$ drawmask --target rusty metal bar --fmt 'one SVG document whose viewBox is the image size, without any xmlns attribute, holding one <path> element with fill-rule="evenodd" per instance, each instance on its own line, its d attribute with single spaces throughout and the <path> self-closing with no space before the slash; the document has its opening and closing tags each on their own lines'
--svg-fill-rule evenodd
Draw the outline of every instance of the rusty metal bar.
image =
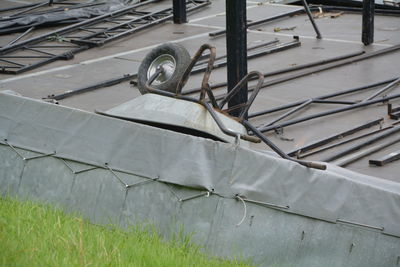
<svg viewBox="0 0 400 267">
<path fill-rule="evenodd" d="M 242 124 L 256 136 L 259 138 L 268 146 L 275 152 L 280 156 L 285 159 L 296 162 L 302 165 L 307 167 L 312 168 L 323 170 L 326 170 L 326 166 L 327 165 L 316 162 L 305 161 L 294 159 L 290 157 L 283 151 L 273 143 L 255 127 L 248 121 L 247 120 L 243 120 Z"/>
</svg>

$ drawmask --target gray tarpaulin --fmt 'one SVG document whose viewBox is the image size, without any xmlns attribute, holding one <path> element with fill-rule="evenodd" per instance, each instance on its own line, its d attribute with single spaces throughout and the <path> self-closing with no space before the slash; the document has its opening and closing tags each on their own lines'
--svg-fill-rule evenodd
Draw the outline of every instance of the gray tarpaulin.
<svg viewBox="0 0 400 267">
<path fill-rule="evenodd" d="M 98 166 L 109 166 L 114 170 L 123 171 L 137 175 L 187 187 L 205 190 L 230 198 L 238 196 L 246 200 L 267 203 L 281 207 L 283 211 L 332 222 L 343 220 L 374 227 L 387 234 L 400 237 L 400 185 L 394 182 L 367 176 L 329 165 L 326 171 L 306 168 L 296 163 L 275 157 L 269 153 L 258 152 L 232 144 L 224 143 L 156 128 L 136 123 L 107 117 L 79 110 L 8 94 L 0 93 L 0 142 L 42 153 L 50 153 L 55 152 L 55 156 Z"/>
</svg>

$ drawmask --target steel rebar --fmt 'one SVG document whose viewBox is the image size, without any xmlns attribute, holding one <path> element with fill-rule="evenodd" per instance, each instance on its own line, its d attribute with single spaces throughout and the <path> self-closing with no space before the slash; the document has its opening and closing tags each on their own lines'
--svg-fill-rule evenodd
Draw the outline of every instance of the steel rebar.
<svg viewBox="0 0 400 267">
<path fill-rule="evenodd" d="M 397 126 L 377 136 L 371 138 L 359 144 L 350 147 L 346 149 L 328 157 L 321 161 L 327 162 L 330 162 L 347 155 L 360 149 L 369 145 L 377 142 L 387 137 L 396 133 L 400 132 L 400 126 Z"/>
<path fill-rule="evenodd" d="M 375 120 L 367 122 L 352 128 L 335 134 L 329 137 L 313 142 L 302 147 L 296 149 L 288 153 L 289 156 L 296 156 L 297 154 L 306 152 L 334 141 L 341 138 L 348 136 L 357 132 L 371 127 L 375 125 L 379 124 L 383 121 L 383 117 Z"/>
</svg>

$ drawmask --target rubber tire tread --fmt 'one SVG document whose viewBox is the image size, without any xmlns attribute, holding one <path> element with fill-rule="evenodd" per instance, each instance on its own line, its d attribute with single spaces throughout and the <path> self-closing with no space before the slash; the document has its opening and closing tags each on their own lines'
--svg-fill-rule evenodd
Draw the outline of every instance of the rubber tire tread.
<svg viewBox="0 0 400 267">
<path fill-rule="evenodd" d="M 151 50 L 146 56 L 139 67 L 138 74 L 138 81 L 137 85 L 139 90 L 141 94 L 149 93 L 145 87 L 147 80 L 147 71 L 151 64 L 155 59 L 161 55 L 166 54 L 171 55 L 175 59 L 176 63 L 176 67 L 174 72 L 170 79 L 161 84 L 152 86 L 157 89 L 171 92 L 175 92 L 177 86 L 183 74 L 192 60 L 186 48 L 179 44 L 173 43 L 165 43 Z"/>
</svg>

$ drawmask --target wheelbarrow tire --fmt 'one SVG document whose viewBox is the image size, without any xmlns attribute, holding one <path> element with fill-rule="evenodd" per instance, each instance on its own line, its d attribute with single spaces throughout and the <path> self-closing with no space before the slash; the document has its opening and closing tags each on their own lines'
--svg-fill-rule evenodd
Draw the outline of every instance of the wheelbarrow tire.
<svg viewBox="0 0 400 267">
<path fill-rule="evenodd" d="M 148 93 L 145 84 L 156 70 L 156 66 L 163 65 L 166 71 L 159 76 L 151 85 L 153 87 L 157 89 L 171 92 L 175 92 L 178 84 L 191 61 L 188 51 L 181 45 L 173 43 L 166 43 L 159 46 L 150 51 L 143 60 L 138 71 L 138 81 L 137 85 L 141 94 L 145 94 Z"/>
</svg>

